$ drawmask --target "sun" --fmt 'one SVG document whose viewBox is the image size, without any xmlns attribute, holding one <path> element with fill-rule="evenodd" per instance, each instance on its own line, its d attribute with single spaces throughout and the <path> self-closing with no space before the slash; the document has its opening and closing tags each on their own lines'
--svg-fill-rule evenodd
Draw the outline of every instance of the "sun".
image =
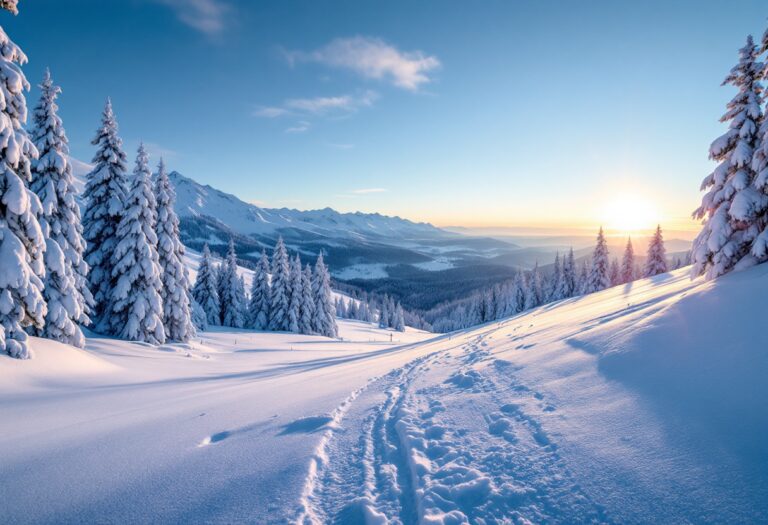
<svg viewBox="0 0 768 525">
<path fill-rule="evenodd" d="M 607 229 L 612 230 L 616 230 L 626 233 L 642 231 L 651 229 L 655 227 L 659 220 L 657 209 L 651 202 L 641 197 L 630 195 L 618 195 L 609 201 L 604 208 L 603 217 L 603 222 Z"/>
</svg>

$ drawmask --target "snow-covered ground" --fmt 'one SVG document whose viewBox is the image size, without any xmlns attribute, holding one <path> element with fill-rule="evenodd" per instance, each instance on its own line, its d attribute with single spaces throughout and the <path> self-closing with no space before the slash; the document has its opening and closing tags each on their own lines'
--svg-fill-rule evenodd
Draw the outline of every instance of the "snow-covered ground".
<svg viewBox="0 0 768 525">
<path fill-rule="evenodd" d="M 345 280 L 358 279 L 374 279 L 387 278 L 388 274 L 386 269 L 387 265 L 380 263 L 371 263 L 369 264 L 357 264 L 345 267 L 337 271 L 332 271 L 333 275 L 337 278 Z"/>
<path fill-rule="evenodd" d="M 450 269 L 455 267 L 454 262 L 450 258 L 444 257 L 438 257 L 434 259 L 434 260 L 422 263 L 417 263 L 412 265 L 420 269 L 428 271 L 440 271 Z"/>
<path fill-rule="evenodd" d="M 339 321 L 342 341 L 310 336 L 230 330 L 206 332 L 191 345 L 166 345 L 159 348 L 102 338 L 89 338 L 85 351 L 40 339 L 33 339 L 34 359 L 26 362 L 0 356 L 0 486 L 5 493 L 0 510 L 0 523 L 33 523 L 241 521 L 260 523 L 275 521 L 297 505 L 309 462 L 322 429 L 328 426 L 338 402 L 373 376 L 384 373 L 419 354 L 410 344 L 429 338 L 433 334 L 410 330 L 404 333 L 391 333 L 358 321 Z"/>
<path fill-rule="evenodd" d="M 765 318 L 768 307 L 768 264 L 712 282 L 690 281 L 685 269 L 558 304 L 464 332 L 436 337 L 413 331 L 393 336 L 363 323 L 342 322 L 343 342 L 297 335 L 225 331 L 209 332 L 187 347 L 168 345 L 160 349 L 92 337 L 85 352 L 37 339 L 35 360 L 23 362 L 0 357 L 0 487 L 3 492 L 0 523 L 162 522 L 346 523 L 755 523 L 768 521 L 768 349 Z"/>
</svg>

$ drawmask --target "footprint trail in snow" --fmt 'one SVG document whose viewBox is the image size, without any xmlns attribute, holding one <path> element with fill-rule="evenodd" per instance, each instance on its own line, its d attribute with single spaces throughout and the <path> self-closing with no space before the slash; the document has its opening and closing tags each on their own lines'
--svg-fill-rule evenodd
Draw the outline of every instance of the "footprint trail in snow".
<svg viewBox="0 0 768 525">
<path fill-rule="evenodd" d="M 317 456 L 322 457 L 308 484 L 303 501 L 304 510 L 297 522 L 305 524 L 326 523 L 454 524 L 471 523 L 483 524 L 561 522 L 603 523 L 609 521 L 599 505 L 589 499 L 574 480 L 558 454 L 556 442 L 542 427 L 540 416 L 557 410 L 538 393 L 516 382 L 514 368 L 509 362 L 491 356 L 485 340 L 492 332 L 449 349 L 426 355 L 376 380 L 357 393 L 338 422 L 338 428 L 330 430 Z"/>
</svg>

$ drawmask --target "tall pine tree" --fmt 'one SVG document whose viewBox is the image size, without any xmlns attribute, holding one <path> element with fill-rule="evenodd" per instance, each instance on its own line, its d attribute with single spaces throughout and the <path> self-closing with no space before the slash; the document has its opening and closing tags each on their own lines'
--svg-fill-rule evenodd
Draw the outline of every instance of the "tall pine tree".
<svg viewBox="0 0 768 525">
<path fill-rule="evenodd" d="M 194 299 L 200 306 L 205 314 L 208 325 L 217 326 L 220 324 L 220 314 L 221 310 L 217 284 L 217 274 L 211 253 L 207 243 L 204 246 L 195 284 L 192 291 L 192 295 Z"/>
<path fill-rule="evenodd" d="M 577 278 L 577 270 L 573 250 L 571 247 L 568 254 L 564 259 L 562 272 L 563 274 L 563 283 L 561 291 L 561 298 L 568 298 L 572 297 L 578 293 Z"/>
<path fill-rule="evenodd" d="M 756 227 L 760 231 L 751 248 L 751 253 L 757 263 L 768 261 L 768 117 L 763 113 L 758 136 L 758 144 L 753 155 L 752 166 L 755 175 L 754 184 L 755 188 L 762 196 L 761 206 L 757 211 Z M 761 45 L 758 52 L 762 55 L 768 51 L 768 29 L 763 34 Z M 761 72 L 760 79 L 764 81 L 768 79 L 768 63 L 765 63 Z"/>
<path fill-rule="evenodd" d="M 618 260 L 615 256 L 611 261 L 609 267 L 609 278 L 611 286 L 615 286 L 621 284 L 620 273 L 620 268 Z"/>
<path fill-rule="evenodd" d="M 116 233 L 116 244 L 112 259 L 113 275 L 116 283 L 112 293 L 112 332 L 124 339 L 162 345 L 166 338 L 163 322 L 162 286 L 155 229 L 157 219 L 155 198 L 145 148 L 140 144 L 138 151 L 131 185 Z"/>
<path fill-rule="evenodd" d="M 161 158 L 155 183 L 155 194 L 157 201 L 157 250 L 161 272 L 163 311 L 163 320 L 166 336 L 170 340 L 186 342 L 195 336 L 195 329 L 192 320 L 192 310 L 188 270 L 184 262 L 184 247 L 180 240 L 179 221 L 174 208 L 176 196 L 166 172 L 164 163 Z"/>
<path fill-rule="evenodd" d="M 222 293 L 220 299 L 221 303 L 222 321 L 223 326 L 238 328 L 243 328 L 245 324 L 246 301 L 244 287 L 237 272 L 237 258 L 234 246 L 234 242 L 230 239 L 227 257 L 220 270 L 222 273 L 220 276 Z"/>
<path fill-rule="evenodd" d="M 635 277 L 634 269 L 635 263 L 634 251 L 631 238 L 628 238 L 626 247 L 622 259 L 620 270 L 620 275 L 619 275 L 621 284 L 625 284 L 633 281 Z"/>
<path fill-rule="evenodd" d="M 591 293 L 603 290 L 611 286 L 609 271 L 609 257 L 607 244 L 602 226 L 599 231 L 592 259 L 592 263 L 588 275 L 585 289 L 585 293 Z"/>
<path fill-rule="evenodd" d="M 40 87 L 41 97 L 33 115 L 32 137 L 40 156 L 33 164 L 33 178 L 30 187 L 38 196 L 42 205 L 41 225 L 46 239 L 45 265 L 46 269 L 44 296 L 48 306 L 45 324 L 39 335 L 82 348 L 86 343 L 79 324 L 87 325 L 90 321 L 87 314 L 92 298 L 87 286 L 88 267 L 83 258 L 85 243 L 83 238 L 80 211 L 76 198 L 77 193 L 68 154 L 68 142 L 58 110 L 56 100 L 61 90 L 54 84 L 48 70 Z"/>
<path fill-rule="evenodd" d="M 256 267 L 252 283 L 250 295 L 250 300 L 248 308 L 248 327 L 257 330 L 264 330 L 268 329 L 270 304 L 269 270 L 269 261 L 266 253 L 262 251 L 261 257 Z"/>
<path fill-rule="evenodd" d="M 318 257 L 314 271 L 312 289 L 315 308 L 315 330 L 321 335 L 328 337 L 337 337 L 338 331 L 335 317 L 330 284 L 330 275 L 324 262 L 322 251 Z"/>
<path fill-rule="evenodd" d="M 303 334 L 310 334 L 314 333 L 313 326 L 313 321 L 315 317 L 315 311 L 316 309 L 312 293 L 312 271 L 311 266 L 307 264 L 302 273 L 301 285 L 302 289 L 302 296 L 301 313 L 299 323 L 299 331 Z"/>
<path fill-rule="evenodd" d="M 405 327 L 404 314 L 403 309 L 400 303 L 396 304 L 393 327 L 396 331 L 403 332 L 405 331 Z"/>
<path fill-rule="evenodd" d="M 202 307 L 193 297 L 191 300 L 191 316 L 194 327 L 199 331 L 206 331 L 208 328 L 208 323 L 207 318 L 205 312 Z"/>
<path fill-rule="evenodd" d="M 562 291 L 563 271 L 559 252 L 557 252 L 551 276 L 548 282 L 547 291 L 547 300 L 551 302 L 559 300 L 563 298 Z"/>
<path fill-rule="evenodd" d="M 649 243 L 644 273 L 644 277 L 651 277 L 668 271 L 666 254 L 661 227 L 659 225 Z"/>
<path fill-rule="evenodd" d="M 747 265 L 751 264 L 749 252 L 760 231 L 758 211 L 765 208 L 766 196 L 758 191 L 754 186 L 753 158 L 758 141 L 758 125 L 762 118 L 760 77 L 763 65 L 758 61 L 758 51 L 750 35 L 746 44 L 739 52 L 739 62 L 731 71 L 723 83 L 732 85 L 740 91 L 729 103 L 720 122 L 729 122 L 729 129 L 710 146 L 710 158 L 720 163 L 714 171 L 703 180 L 701 189 L 707 191 L 702 200 L 702 204 L 693 214 L 696 219 L 705 219 L 703 229 L 694 241 L 692 275 L 705 274 L 707 278 L 714 278 L 731 270 L 741 263 Z"/>
<path fill-rule="evenodd" d="M 272 256 L 272 273 L 270 303 L 270 312 L 269 329 L 275 331 L 288 331 L 290 328 L 289 316 L 290 298 L 290 264 L 286 248 L 282 238 L 283 237 L 279 237 Z"/>
<path fill-rule="evenodd" d="M 116 282 L 112 256 L 115 250 L 117 241 L 116 234 L 122 216 L 123 204 L 126 200 L 126 157 L 122 149 L 122 142 L 118 135 L 118 128 L 110 100 L 108 100 L 102 115 L 102 122 L 92 142 L 98 149 L 93 159 L 94 169 L 89 173 L 83 197 L 86 203 L 82 221 L 86 243 L 85 259 L 90 268 L 88 275 L 89 287 L 94 299 L 93 318 L 97 331 L 109 332 L 111 328 L 110 319 L 112 308 L 110 300 Z"/>
<path fill-rule="evenodd" d="M 31 178 L 30 161 L 37 156 L 36 148 L 22 127 L 28 117 L 24 92 L 30 88 L 19 66 L 27 62 L 27 57 L 8 37 L 0 26 L 0 138 L 0 246 L 0 350 L 15 358 L 29 358 L 30 352 L 25 327 L 42 328 L 47 309 L 42 294 L 43 287 L 45 239 L 37 218 L 42 211 L 39 199 L 27 186 Z M 4 0 L 0 7 L 16 12 L 15 1 Z"/>
<path fill-rule="evenodd" d="M 288 314 L 289 324 L 288 328 L 290 332 L 299 333 L 299 329 L 301 314 L 301 307 L 303 302 L 302 265 L 297 253 L 295 257 L 290 263 L 290 282 L 291 282 Z"/>
<path fill-rule="evenodd" d="M 387 300 L 383 300 L 379 312 L 379 317 L 378 324 L 379 328 L 385 329 L 388 328 L 389 319 L 388 304 Z M 318 329 L 316 325 L 316 330 Z"/>
<path fill-rule="evenodd" d="M 527 293 L 527 284 L 525 276 L 522 271 L 518 271 L 515 276 L 511 301 L 511 306 L 514 313 L 524 312 Z"/>
</svg>

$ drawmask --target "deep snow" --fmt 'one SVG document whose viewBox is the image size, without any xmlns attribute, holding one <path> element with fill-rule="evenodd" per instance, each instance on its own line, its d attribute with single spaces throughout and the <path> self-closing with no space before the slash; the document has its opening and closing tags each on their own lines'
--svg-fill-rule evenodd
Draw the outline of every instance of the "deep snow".
<svg viewBox="0 0 768 525">
<path fill-rule="evenodd" d="M 768 347 L 764 325 L 768 304 L 768 264 L 710 282 L 689 280 L 686 269 L 537 309 L 519 316 L 459 333 L 435 337 L 414 331 L 393 335 L 403 341 L 388 344 L 388 333 L 361 323 L 341 321 L 342 342 L 298 335 L 219 331 L 207 333 L 188 347 L 169 345 L 157 348 L 90 337 L 85 351 L 35 339 L 35 360 L 22 362 L 0 357 L 0 488 L 4 493 L 0 522 L 113 522 L 394 523 L 765 522 L 768 518 Z"/>
</svg>

